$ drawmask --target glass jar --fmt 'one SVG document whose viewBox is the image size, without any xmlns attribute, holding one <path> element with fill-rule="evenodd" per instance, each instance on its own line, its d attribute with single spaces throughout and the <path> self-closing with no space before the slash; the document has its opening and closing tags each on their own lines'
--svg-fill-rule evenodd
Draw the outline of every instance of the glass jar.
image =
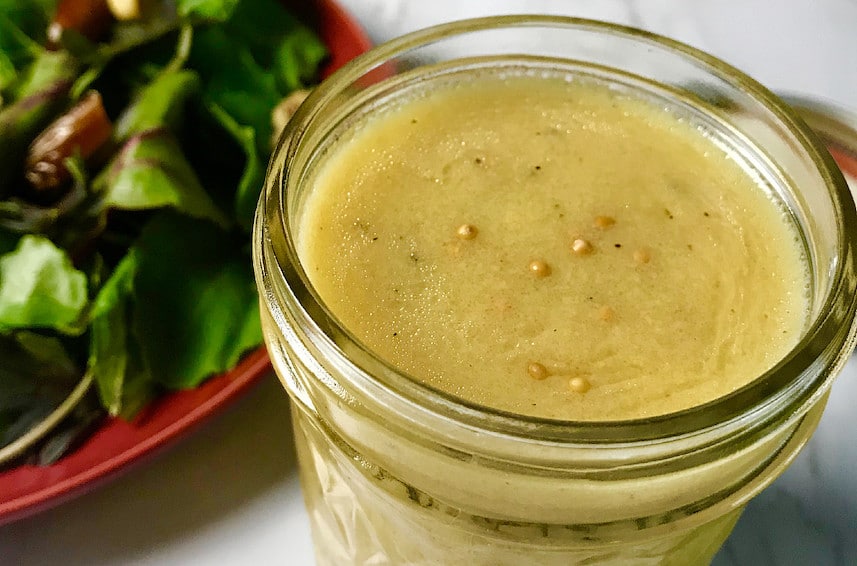
<svg viewBox="0 0 857 566">
<path fill-rule="evenodd" d="M 855 336 L 855 244 L 857 220 L 851 195 L 838 169 L 807 127 L 780 101 L 759 84 L 715 58 L 668 39 L 626 27 L 569 18 L 516 16 L 458 22 L 421 31 L 384 44 L 355 60 L 318 87 L 288 125 L 273 156 L 254 226 L 254 257 L 266 342 L 276 370 L 291 397 L 302 482 L 319 564 L 471 565 L 674 564 L 707 564 L 728 535 L 746 502 L 781 474 L 815 430 L 833 380 L 853 347 Z M 750 161 L 787 206 L 803 236 L 811 268 L 810 321 L 797 346 L 770 371 L 726 397 L 678 413 L 638 420 L 606 422 L 567 422 L 512 415 L 470 404 L 417 383 L 362 347 L 325 307 L 304 273 L 295 245 L 313 166 L 337 140 L 344 124 L 423 77 L 488 65 L 547 65 L 631 86 L 695 115 Z"/>
</svg>

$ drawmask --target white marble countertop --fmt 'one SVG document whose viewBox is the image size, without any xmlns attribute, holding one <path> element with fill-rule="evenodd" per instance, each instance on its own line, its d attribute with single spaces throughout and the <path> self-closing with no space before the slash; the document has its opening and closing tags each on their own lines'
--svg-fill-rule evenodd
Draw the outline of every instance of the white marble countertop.
<svg viewBox="0 0 857 566">
<path fill-rule="evenodd" d="M 92 493 L 31 518 L 0 528 L 0 565 L 231 565 L 235 564 L 309 566 L 313 564 L 308 527 L 300 496 L 285 394 L 272 376 L 223 415 L 167 452 Z M 741 68 L 775 90 L 815 96 L 857 111 L 857 0 L 733 0 L 713 2 L 670 0 L 341 0 L 377 41 L 442 21 L 482 15 L 508 13 L 554 13 L 616 21 L 668 35 L 708 51 Z M 852 358 L 834 387 L 830 403 L 815 437 L 790 469 L 749 505 L 733 535 L 713 563 L 717 566 L 771 565 L 776 566 L 849 566 L 857 564 L 857 399 L 857 359 Z"/>
</svg>

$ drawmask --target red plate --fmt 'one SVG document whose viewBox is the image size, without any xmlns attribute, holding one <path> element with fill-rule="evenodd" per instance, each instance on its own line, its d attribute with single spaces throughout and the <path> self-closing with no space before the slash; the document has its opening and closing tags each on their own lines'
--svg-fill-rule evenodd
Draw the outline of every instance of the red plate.
<svg viewBox="0 0 857 566">
<path fill-rule="evenodd" d="M 45 467 L 26 465 L 0 472 L 0 524 L 4 524 L 53 506 L 91 490 L 145 459 L 189 432 L 236 399 L 270 370 L 270 364 L 263 347 L 242 360 L 234 370 L 211 379 L 196 389 L 169 394 L 150 405 L 131 423 L 116 419 L 109 419 L 79 448 L 53 465 Z M 284 2 L 296 6 L 292 11 L 313 25 L 332 54 L 322 74 L 328 75 L 349 60 L 370 48 L 370 41 L 362 29 L 348 13 L 332 0 L 318 0 L 314 2 Z"/>
</svg>

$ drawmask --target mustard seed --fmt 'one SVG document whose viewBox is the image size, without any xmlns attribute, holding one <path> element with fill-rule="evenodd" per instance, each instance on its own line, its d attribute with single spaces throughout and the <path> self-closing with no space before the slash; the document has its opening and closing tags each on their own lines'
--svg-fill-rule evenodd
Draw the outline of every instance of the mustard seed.
<svg viewBox="0 0 857 566">
<path fill-rule="evenodd" d="M 578 393 L 584 393 L 588 391 L 591 387 L 589 380 L 584 377 L 579 376 L 569 379 L 569 386 L 572 391 Z"/>
<path fill-rule="evenodd" d="M 534 379 L 538 380 L 542 380 L 546 379 L 550 375 L 547 369 L 542 363 L 532 362 L 528 364 L 527 370 L 529 375 Z"/>
<path fill-rule="evenodd" d="M 531 273 L 537 277 L 541 278 L 550 275 L 551 269 L 549 265 L 545 262 L 541 260 L 534 260 L 529 263 L 528 268 Z"/>
<path fill-rule="evenodd" d="M 474 225 L 470 224 L 463 224 L 457 229 L 456 233 L 459 238 L 466 240 L 470 240 L 476 237 L 478 230 Z"/>
<path fill-rule="evenodd" d="M 572 252 L 578 255 L 584 255 L 592 253 L 593 247 L 591 243 L 581 238 L 577 238 L 572 242 L 571 247 Z"/>
</svg>

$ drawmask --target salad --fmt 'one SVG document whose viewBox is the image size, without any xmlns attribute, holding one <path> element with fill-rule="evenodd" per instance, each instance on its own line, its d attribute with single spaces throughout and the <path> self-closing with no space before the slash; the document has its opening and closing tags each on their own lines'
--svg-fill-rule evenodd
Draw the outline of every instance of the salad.
<svg viewBox="0 0 857 566">
<path fill-rule="evenodd" d="M 272 0 L 0 0 L 0 466 L 28 461 L 48 465 L 70 450 L 108 415 L 129 418 L 163 391 L 196 387 L 207 378 L 234 367 L 245 352 L 262 344 L 258 306 L 250 259 L 250 228 L 273 138 L 272 112 L 285 99 L 290 106 L 313 79 L 327 52 L 317 37 Z"/>
</svg>

